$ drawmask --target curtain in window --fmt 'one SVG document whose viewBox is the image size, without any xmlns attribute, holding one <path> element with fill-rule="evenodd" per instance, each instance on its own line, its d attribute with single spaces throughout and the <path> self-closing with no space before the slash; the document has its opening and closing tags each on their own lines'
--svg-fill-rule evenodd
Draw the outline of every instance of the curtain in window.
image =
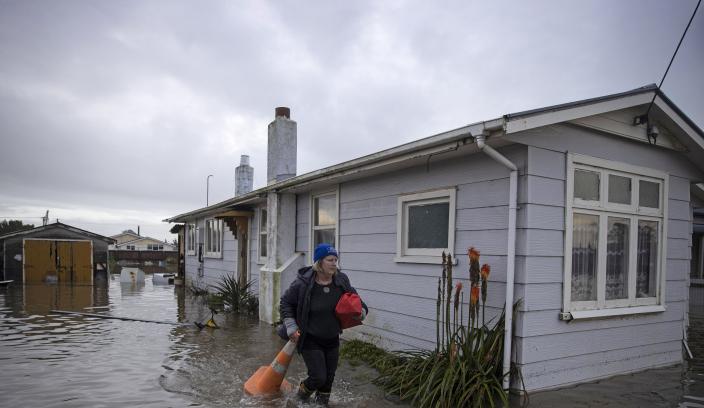
<svg viewBox="0 0 704 408">
<path fill-rule="evenodd" d="M 598 240 L 599 220 L 598 216 L 575 213 L 573 219 L 573 238 L 572 261 L 572 280 L 571 297 L 572 301 L 591 301 L 596 300 L 597 292 L 596 285 L 597 281 L 596 277 L 598 254 Z"/>
<path fill-rule="evenodd" d="M 657 262 L 658 234 L 658 221 L 650 221 L 640 220 L 638 224 L 637 274 L 636 287 L 636 295 L 638 298 L 649 297 L 655 297 L 657 285 Z"/>
<path fill-rule="evenodd" d="M 606 260 L 606 287 L 605 294 L 606 300 L 623 299 L 628 299 L 628 293 L 629 243 L 629 219 L 612 217 L 608 217 L 607 257 Z"/>
</svg>

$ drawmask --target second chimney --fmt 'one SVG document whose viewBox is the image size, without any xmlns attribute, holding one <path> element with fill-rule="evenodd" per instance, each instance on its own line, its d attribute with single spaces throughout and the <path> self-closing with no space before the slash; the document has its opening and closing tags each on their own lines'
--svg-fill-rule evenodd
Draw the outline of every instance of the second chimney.
<svg viewBox="0 0 704 408">
<path fill-rule="evenodd" d="M 290 109 L 287 107 L 277 107 L 275 110 L 275 119 L 268 125 L 268 144 L 267 167 L 267 184 L 270 185 L 296 176 L 297 151 L 297 126 L 296 122 L 290 119 Z"/>
<path fill-rule="evenodd" d="M 236 167 L 235 172 L 235 196 L 239 196 L 251 192 L 253 188 L 253 168 L 249 164 L 249 155 L 241 155 L 240 161 L 240 165 Z"/>
</svg>

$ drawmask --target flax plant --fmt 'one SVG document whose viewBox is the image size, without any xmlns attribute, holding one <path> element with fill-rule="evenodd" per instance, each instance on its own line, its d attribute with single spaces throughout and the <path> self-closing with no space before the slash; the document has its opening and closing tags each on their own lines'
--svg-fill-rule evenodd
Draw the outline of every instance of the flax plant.
<svg viewBox="0 0 704 408">
<path fill-rule="evenodd" d="M 436 346 L 434 350 L 415 350 L 390 353 L 380 364 L 380 376 L 373 381 L 389 392 L 419 407 L 447 408 L 462 407 L 494 407 L 496 403 L 508 404 L 507 396 L 502 387 L 503 338 L 505 319 L 504 313 L 487 323 L 485 319 L 485 308 L 490 267 L 486 264 L 479 268 L 479 252 L 471 247 L 468 252 L 469 258 L 470 297 L 468 321 L 466 327 L 462 309 L 463 299 L 463 285 L 460 281 L 453 288 L 452 255 L 443 253 L 442 275 L 438 280 L 436 311 Z M 479 322 L 479 304 L 482 308 L 482 321 Z"/>
</svg>

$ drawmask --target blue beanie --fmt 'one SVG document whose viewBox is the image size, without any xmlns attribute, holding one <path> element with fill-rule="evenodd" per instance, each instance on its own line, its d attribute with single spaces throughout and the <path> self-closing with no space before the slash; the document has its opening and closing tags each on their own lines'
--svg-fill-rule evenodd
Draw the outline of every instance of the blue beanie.
<svg viewBox="0 0 704 408">
<path fill-rule="evenodd" d="M 322 243 L 317 245 L 314 252 L 313 261 L 316 262 L 321 259 L 329 255 L 334 255 L 335 257 L 339 257 L 336 249 L 331 245 L 326 243 Z"/>
</svg>

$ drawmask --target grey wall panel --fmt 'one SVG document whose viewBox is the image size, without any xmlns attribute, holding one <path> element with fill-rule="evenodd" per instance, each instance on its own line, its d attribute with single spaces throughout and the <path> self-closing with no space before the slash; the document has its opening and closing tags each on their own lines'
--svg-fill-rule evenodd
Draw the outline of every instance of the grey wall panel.
<svg viewBox="0 0 704 408">
<path fill-rule="evenodd" d="M 690 207 L 690 202 L 681 200 L 671 199 L 668 202 L 668 218 L 671 219 L 689 221 L 691 212 Z"/>
<path fill-rule="evenodd" d="M 562 256 L 517 256 L 515 270 L 515 283 L 562 283 L 564 279 L 564 261 Z"/>
<path fill-rule="evenodd" d="M 689 277 L 690 267 L 690 261 L 682 259 L 667 259 L 667 273 L 666 277 L 667 281 L 676 281 L 685 280 Z"/>
<path fill-rule="evenodd" d="M 690 182 L 688 178 L 677 176 L 673 174 L 670 174 L 669 183 L 669 198 L 672 200 L 677 200 L 689 202 L 690 200 Z M 663 170 L 667 172 L 667 169 Z"/>
<path fill-rule="evenodd" d="M 527 150 L 528 170 L 527 169 L 528 174 L 538 176 L 557 179 L 561 180 L 565 180 L 566 172 L 566 158 L 563 152 L 535 147 L 529 146 Z"/>
<path fill-rule="evenodd" d="M 688 299 L 688 287 L 686 281 L 668 281 L 666 284 L 666 300 L 668 305 L 672 302 L 684 301 Z"/>
<path fill-rule="evenodd" d="M 515 300 L 522 299 L 522 303 L 520 307 L 520 311 L 558 310 L 562 308 L 562 283 L 533 283 L 526 285 L 515 285 Z"/>
<path fill-rule="evenodd" d="M 456 253 L 466 253 L 468 247 L 476 247 L 483 255 L 492 255 L 505 256 L 507 253 L 507 230 L 484 230 L 480 231 L 456 231 L 455 250 Z"/>
<path fill-rule="evenodd" d="M 393 234 L 395 239 L 397 220 L 395 215 L 391 216 L 378 216 L 362 218 L 346 219 L 340 221 L 340 235 L 356 235 L 360 234 L 364 235 L 369 234 Z"/>
<path fill-rule="evenodd" d="M 524 186 L 527 190 L 527 196 L 525 202 L 533 204 L 540 204 L 554 206 L 565 206 L 565 184 L 563 180 L 534 176 L 528 176 Z"/>
<path fill-rule="evenodd" d="M 340 208 L 340 220 L 351 219 L 379 216 L 396 215 L 397 211 L 397 204 L 398 196 L 393 195 L 346 202 L 341 201 Z M 340 196 L 352 200 L 357 198 L 350 194 L 344 194 Z"/>
<path fill-rule="evenodd" d="M 473 208 L 488 207 L 500 205 L 508 205 L 509 197 L 509 179 L 507 176 L 502 178 L 465 184 L 460 184 L 457 193 L 457 209 Z"/>
<path fill-rule="evenodd" d="M 668 229 L 667 234 L 668 238 L 686 239 L 690 239 L 691 235 L 691 230 L 690 232 L 691 224 L 689 221 L 670 219 L 668 223 Z"/>
<path fill-rule="evenodd" d="M 296 215 L 297 219 L 296 222 L 296 234 L 295 251 L 308 253 L 310 242 L 310 194 L 308 193 L 297 194 L 296 200 L 297 210 Z M 308 259 L 307 255 L 305 259 Z"/>
<path fill-rule="evenodd" d="M 517 227 L 524 229 L 532 228 L 537 229 L 550 229 L 563 231 L 565 223 L 565 209 L 561 206 L 553 206 L 534 204 L 521 204 L 517 212 Z"/>
<path fill-rule="evenodd" d="M 370 234 L 368 235 L 349 235 L 340 237 L 340 248 L 345 253 L 355 252 L 396 254 L 396 234 Z"/>
<path fill-rule="evenodd" d="M 667 259 L 680 259 L 689 260 L 691 257 L 691 250 L 690 245 L 688 239 L 667 238 Z"/>
<path fill-rule="evenodd" d="M 456 210 L 456 229 L 464 231 L 489 230 L 496 229 L 506 230 L 508 227 L 508 206 L 496 206 L 492 207 L 487 207 Z"/>
<path fill-rule="evenodd" d="M 562 256 L 564 250 L 563 231 L 557 230 L 527 229 L 517 230 L 517 246 L 516 251 L 517 255 L 528 256 Z"/>
<path fill-rule="evenodd" d="M 583 332 L 574 332 L 548 336 L 539 336 L 522 338 L 515 346 L 522 348 L 523 364 L 552 360 L 562 358 L 615 350 L 623 350 L 660 343 L 675 341 L 681 341 L 682 333 L 682 321 L 677 321 L 603 329 L 593 332 L 592 335 L 587 335 Z M 524 352 L 530 350 L 529 354 Z"/>
<path fill-rule="evenodd" d="M 530 390 L 538 390 L 554 387 L 554 383 L 567 385 L 582 382 L 587 382 L 619 374 L 625 374 L 640 370 L 644 367 L 650 368 L 671 365 L 681 362 L 681 343 L 676 340 L 663 343 L 659 343 L 620 350 L 615 350 L 554 360 L 544 361 L 520 366 L 526 388 Z"/>
</svg>

